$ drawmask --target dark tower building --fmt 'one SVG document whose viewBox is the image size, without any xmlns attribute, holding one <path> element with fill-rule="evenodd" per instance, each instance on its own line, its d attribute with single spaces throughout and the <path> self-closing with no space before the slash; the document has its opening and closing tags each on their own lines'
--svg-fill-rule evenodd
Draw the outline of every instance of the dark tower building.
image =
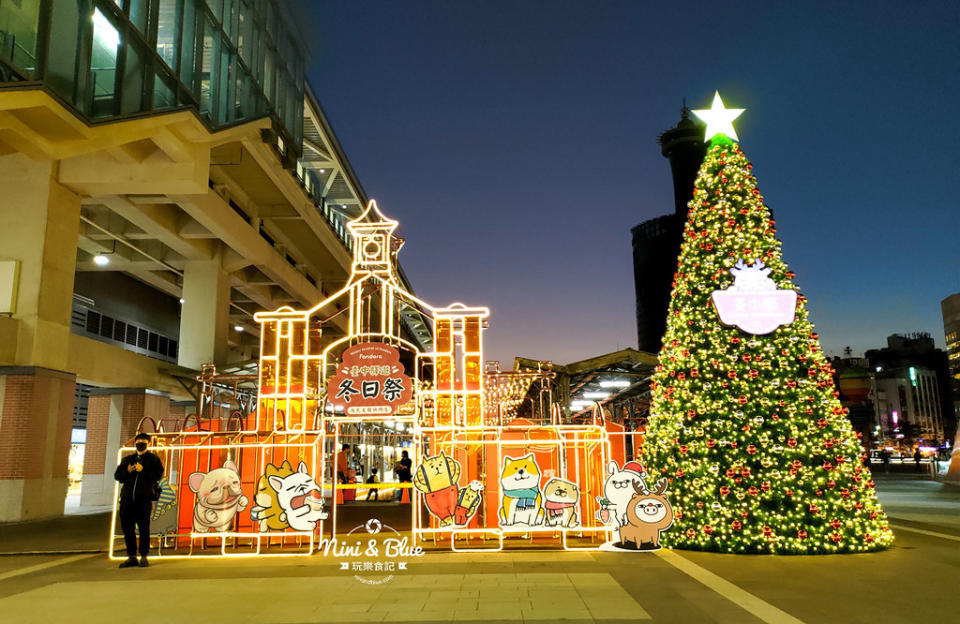
<svg viewBox="0 0 960 624">
<path fill-rule="evenodd" d="M 672 281 L 680 250 L 688 203 L 692 197 L 695 180 L 706 153 L 704 138 L 704 125 L 690 118 L 690 109 L 684 106 L 681 119 L 677 126 L 663 133 L 658 140 L 663 156 L 669 159 L 673 176 L 675 208 L 674 213 L 648 220 L 632 228 L 632 239 L 638 335 L 638 350 L 659 353 L 665 328 Z"/>
</svg>

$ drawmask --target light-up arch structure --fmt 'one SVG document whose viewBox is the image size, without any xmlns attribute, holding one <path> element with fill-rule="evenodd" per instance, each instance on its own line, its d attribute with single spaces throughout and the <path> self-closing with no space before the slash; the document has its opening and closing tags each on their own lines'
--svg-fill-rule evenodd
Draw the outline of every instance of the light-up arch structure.
<svg viewBox="0 0 960 624">
<path fill-rule="evenodd" d="M 320 537 L 342 534 L 354 527 L 342 526 L 335 459 L 344 429 L 363 423 L 390 421 L 404 424 L 413 441 L 410 451 L 415 472 L 423 458 L 442 455 L 460 464 L 458 484 L 461 492 L 472 482 L 481 499 L 466 522 L 446 524 L 429 511 L 426 492 L 409 487 L 411 539 L 422 546 L 468 550 L 497 550 L 517 544 L 574 549 L 595 549 L 609 537 L 610 529 L 594 517 L 603 494 L 604 468 L 611 458 L 624 462 L 621 427 L 605 421 L 599 409 L 588 424 L 564 424 L 562 409 L 541 391 L 533 418 L 516 418 L 531 385 L 544 382 L 549 373 L 486 373 L 482 338 L 490 315 L 489 309 L 457 303 L 435 308 L 406 290 L 397 274 L 396 256 L 403 242 L 394 234 L 399 223 L 384 216 L 372 200 L 364 212 L 346 226 L 354 238 L 352 273 L 344 287 L 306 311 L 286 307 L 254 315 L 261 326 L 258 409 L 243 419 L 185 427 L 182 431 L 158 434 L 154 442 L 169 467 L 176 500 L 175 525 L 163 543 L 167 556 L 202 554 L 278 556 L 313 553 Z M 346 349 L 370 343 L 386 345 L 398 352 L 404 375 L 412 384 L 412 399 L 383 413 L 363 413 L 338 405 L 326 394 Z M 499 476 L 506 459 L 531 455 L 542 473 L 539 488 L 554 476 L 579 487 L 576 526 L 505 526 L 500 510 L 503 487 Z M 285 461 L 294 469 L 302 462 L 327 499 L 326 516 L 311 530 L 268 528 L 279 515 L 270 511 L 265 473 L 282 469 Z M 190 473 L 207 473 L 229 462 L 236 468 L 250 505 L 232 518 L 229 531 L 197 531 L 193 521 L 201 493 L 190 488 Z M 433 349 L 426 352 L 404 337 L 400 311 L 407 307 L 417 310 L 433 328 Z M 329 336 L 336 315 L 347 315 L 346 333 Z"/>
</svg>

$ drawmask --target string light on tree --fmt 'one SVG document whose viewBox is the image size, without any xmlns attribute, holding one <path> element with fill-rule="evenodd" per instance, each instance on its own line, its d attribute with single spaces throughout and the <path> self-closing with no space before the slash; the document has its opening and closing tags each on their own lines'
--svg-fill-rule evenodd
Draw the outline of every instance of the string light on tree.
<svg viewBox="0 0 960 624">
<path fill-rule="evenodd" d="M 675 514 L 673 530 L 663 538 L 671 547 L 739 553 L 752 552 L 813 554 L 878 550 L 892 544 L 893 536 L 876 495 L 863 450 L 833 387 L 832 371 L 809 320 L 805 297 L 799 293 L 782 255 L 774 223 L 744 154 L 739 148 L 732 122 L 743 110 L 725 109 L 717 92 L 712 109 L 694 111 L 707 122 L 708 151 L 697 178 L 672 289 L 667 327 L 652 385 L 652 405 L 642 462 L 651 474 L 658 471 L 668 477 Z M 748 307 L 775 301 L 765 310 L 736 310 L 735 322 L 722 321 L 712 297 L 717 291 L 747 294 L 727 305 Z M 737 274 L 754 282 L 731 290 Z M 792 301 L 795 308 L 785 315 L 777 299 Z"/>
</svg>

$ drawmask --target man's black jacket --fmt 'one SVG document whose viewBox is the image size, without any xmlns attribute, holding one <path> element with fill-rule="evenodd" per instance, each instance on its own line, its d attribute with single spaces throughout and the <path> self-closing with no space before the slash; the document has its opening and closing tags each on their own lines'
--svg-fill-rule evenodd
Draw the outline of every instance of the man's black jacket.
<svg viewBox="0 0 960 624">
<path fill-rule="evenodd" d="M 121 500 L 140 501 L 152 501 L 153 486 L 162 477 L 164 469 L 159 457 L 148 451 L 140 455 L 134 453 L 123 458 L 115 472 L 115 479 L 122 484 L 120 495 Z M 139 463 L 143 466 L 142 471 L 128 471 L 128 466 Z"/>
</svg>

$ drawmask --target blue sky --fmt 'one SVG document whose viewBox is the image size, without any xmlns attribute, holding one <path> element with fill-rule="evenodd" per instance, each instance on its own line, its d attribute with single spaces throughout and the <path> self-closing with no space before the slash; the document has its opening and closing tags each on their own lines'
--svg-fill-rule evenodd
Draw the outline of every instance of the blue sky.
<svg viewBox="0 0 960 624">
<path fill-rule="evenodd" d="M 437 305 L 458 301 L 492 307 L 487 356 L 509 365 L 516 354 L 565 363 L 636 344 L 630 227 L 673 209 L 669 164 L 660 154 L 655 137 L 678 121 L 682 97 L 694 108 L 707 107 L 716 88 L 728 106 L 748 109 L 735 124 L 761 190 L 774 211 L 786 261 L 795 272 L 827 354 L 881 346 L 892 332 L 929 331 L 943 344 L 939 300 L 960 289 L 960 202 L 956 191 L 960 178 L 960 80 L 960 2 L 723 3 L 573 2 L 325 2 L 304 2 L 304 28 L 313 51 L 308 76 L 364 187 L 387 214 L 399 220 L 406 243 L 400 258 L 418 294 Z"/>
</svg>

